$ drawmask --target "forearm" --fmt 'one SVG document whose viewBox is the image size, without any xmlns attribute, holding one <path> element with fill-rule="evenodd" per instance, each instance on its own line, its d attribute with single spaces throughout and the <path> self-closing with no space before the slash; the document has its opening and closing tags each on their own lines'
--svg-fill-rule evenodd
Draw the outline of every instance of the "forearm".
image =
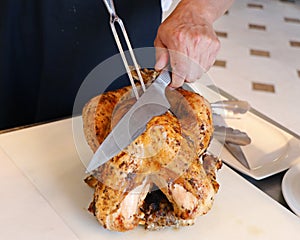
<svg viewBox="0 0 300 240">
<path fill-rule="evenodd" d="M 193 13 L 198 15 L 205 19 L 207 21 L 212 24 L 215 20 L 222 16 L 229 8 L 235 0 L 181 0 L 178 5 L 177 7 L 182 7 L 186 9 L 187 5 L 192 5 L 194 9 Z"/>
</svg>

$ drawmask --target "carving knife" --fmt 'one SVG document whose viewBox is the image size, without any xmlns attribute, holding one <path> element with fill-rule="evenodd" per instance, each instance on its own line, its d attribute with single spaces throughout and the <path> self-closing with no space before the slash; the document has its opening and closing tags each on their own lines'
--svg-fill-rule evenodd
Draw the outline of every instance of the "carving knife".
<svg viewBox="0 0 300 240">
<path fill-rule="evenodd" d="M 170 107 L 170 105 L 165 95 L 165 89 L 171 81 L 170 74 L 167 70 L 163 70 L 156 80 L 151 84 L 136 102 L 129 110 L 121 119 L 106 138 L 97 150 L 93 156 L 87 168 L 86 172 L 90 172 L 94 170 L 115 156 L 126 147 L 145 130 L 147 122 L 153 117 L 160 115 L 166 112 Z"/>
</svg>

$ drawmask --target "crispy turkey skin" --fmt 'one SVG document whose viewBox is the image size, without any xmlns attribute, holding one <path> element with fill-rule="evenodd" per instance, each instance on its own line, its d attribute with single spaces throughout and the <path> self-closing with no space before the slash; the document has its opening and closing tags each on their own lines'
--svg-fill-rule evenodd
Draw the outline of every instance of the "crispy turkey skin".
<svg viewBox="0 0 300 240">
<path fill-rule="evenodd" d="M 126 148 L 106 163 L 100 166 L 91 176 L 87 177 L 86 182 L 95 189 L 93 201 L 88 209 L 94 214 L 101 225 L 110 230 L 119 231 L 125 231 L 132 230 L 140 224 L 144 225 L 148 229 L 157 229 L 168 226 L 190 225 L 197 216 L 205 214 L 211 209 L 215 195 L 219 186 L 216 180 L 216 172 L 221 166 L 221 161 L 205 153 L 211 139 L 213 132 L 212 115 L 210 105 L 203 97 L 198 94 L 180 88 L 173 91 L 165 91 L 171 106 L 170 111 L 160 116 L 155 116 L 147 123 L 146 130 Z M 85 137 L 94 153 L 113 127 L 132 105 L 135 101 L 131 96 L 131 86 L 104 93 L 90 100 L 84 107 L 82 116 L 83 120 Z M 142 76 L 150 83 L 158 74 L 145 69 Z"/>
</svg>

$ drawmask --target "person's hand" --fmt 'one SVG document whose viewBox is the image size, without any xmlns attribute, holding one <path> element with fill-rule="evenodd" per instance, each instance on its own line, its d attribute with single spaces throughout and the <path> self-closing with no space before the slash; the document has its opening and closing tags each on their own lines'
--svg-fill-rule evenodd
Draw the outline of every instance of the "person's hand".
<svg viewBox="0 0 300 240">
<path fill-rule="evenodd" d="M 193 82 L 201 77 L 202 73 L 210 68 L 214 64 L 218 51 L 220 47 L 220 43 L 213 29 L 212 24 L 215 18 L 211 16 L 209 10 L 214 8 L 203 8 L 203 4 L 199 4 L 200 0 L 182 0 L 171 14 L 160 26 L 158 30 L 154 45 L 156 48 L 156 62 L 155 69 L 159 70 L 165 67 L 170 63 L 172 70 L 172 82 L 169 87 L 177 88 L 183 85 L 184 81 Z"/>
</svg>

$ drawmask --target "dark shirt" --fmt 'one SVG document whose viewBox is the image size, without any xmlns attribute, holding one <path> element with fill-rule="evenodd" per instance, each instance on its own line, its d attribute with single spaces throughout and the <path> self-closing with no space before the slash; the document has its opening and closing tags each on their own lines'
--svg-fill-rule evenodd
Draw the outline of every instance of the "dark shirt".
<svg viewBox="0 0 300 240">
<path fill-rule="evenodd" d="M 7 128 L 65 117 L 71 115 L 75 96 L 81 84 L 90 71 L 100 63 L 118 52 L 109 24 L 109 16 L 102 0 L 0 0 L 0 101 L 1 105 L 0 120 L 0 129 Z M 122 18 L 131 41 L 134 48 L 145 47 L 152 47 L 158 26 L 161 20 L 160 0 L 143 1 L 139 0 L 115 0 L 115 5 L 118 15 Z"/>
</svg>

